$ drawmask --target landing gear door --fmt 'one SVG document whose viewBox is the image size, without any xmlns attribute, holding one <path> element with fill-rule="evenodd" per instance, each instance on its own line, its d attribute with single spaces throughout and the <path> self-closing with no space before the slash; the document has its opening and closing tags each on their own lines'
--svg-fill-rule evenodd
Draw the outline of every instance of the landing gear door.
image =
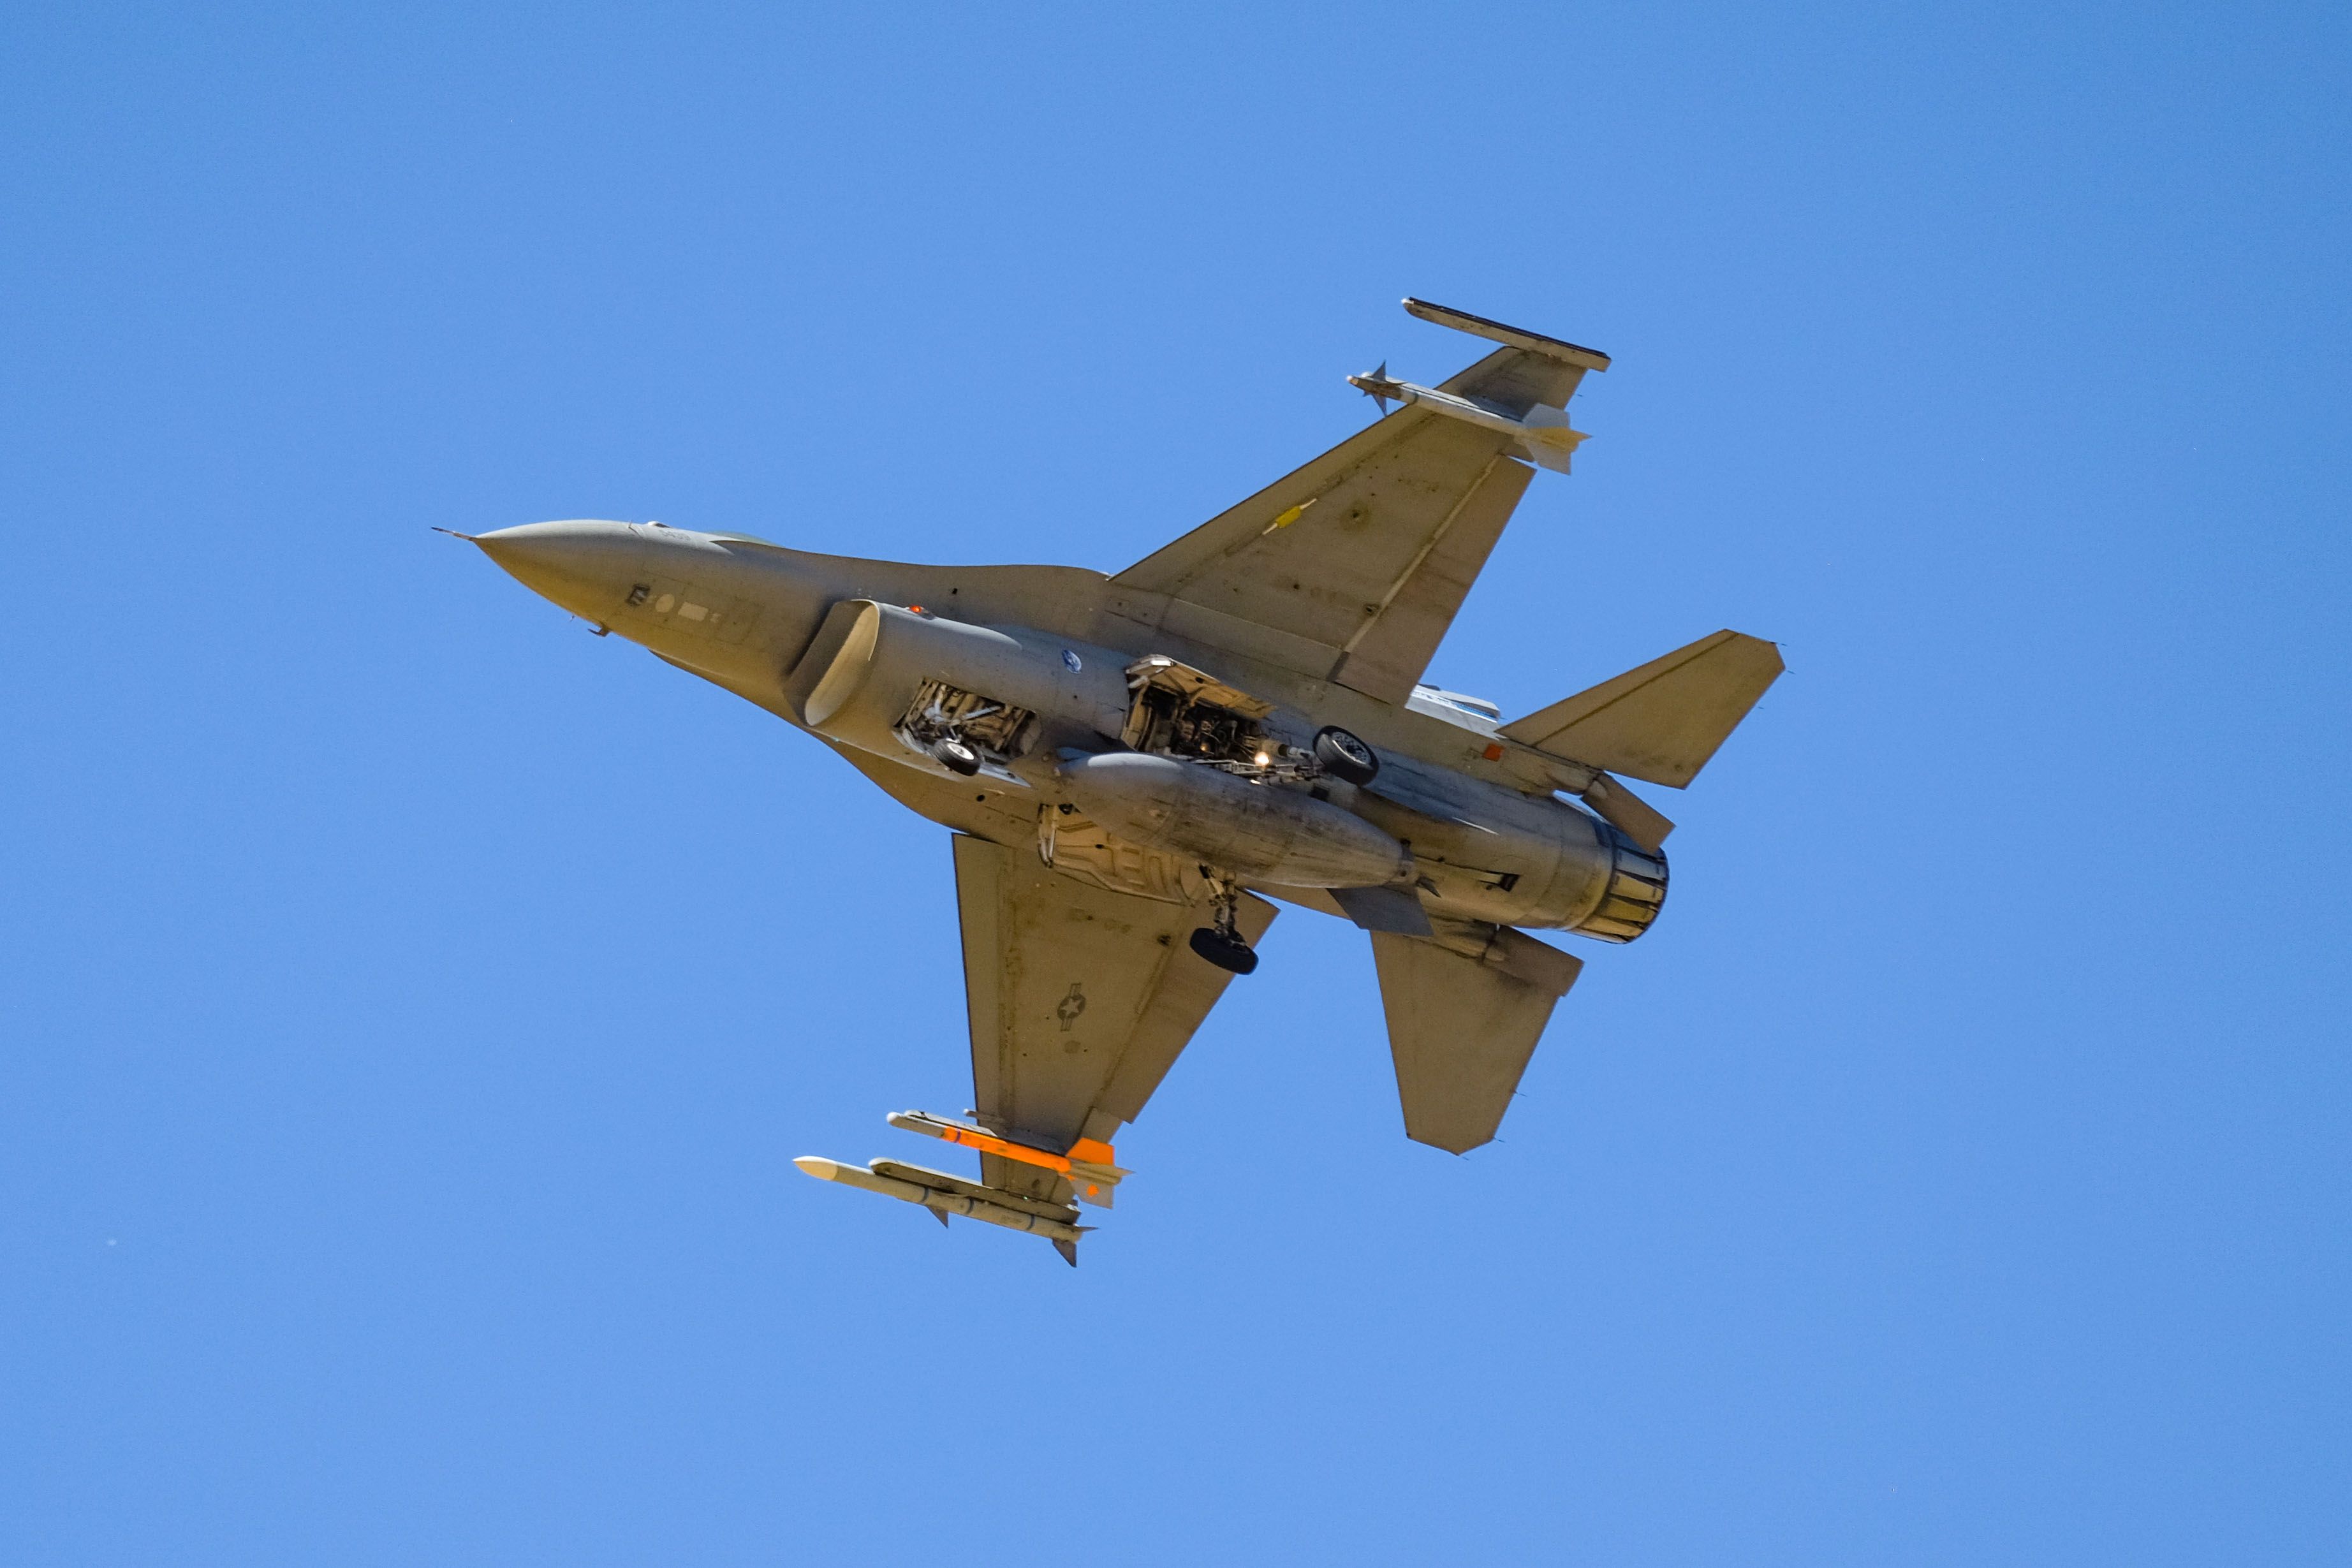
<svg viewBox="0 0 2352 1568">
<path fill-rule="evenodd" d="M 1275 706 L 1236 689 L 1199 670 L 1164 655 L 1150 655 L 1133 663 L 1126 671 L 1132 697 L 1129 715 L 1120 737 L 1123 744 L 1139 750 L 1164 750 L 1170 734 L 1192 708 L 1209 708 L 1222 711 L 1253 726 L 1274 713 Z"/>
</svg>

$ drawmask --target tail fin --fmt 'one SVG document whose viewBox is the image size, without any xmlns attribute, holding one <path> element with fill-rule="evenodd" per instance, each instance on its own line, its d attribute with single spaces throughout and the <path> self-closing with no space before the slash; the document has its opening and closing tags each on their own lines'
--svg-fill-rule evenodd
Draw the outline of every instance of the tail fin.
<svg viewBox="0 0 2352 1568">
<path fill-rule="evenodd" d="M 1681 789 L 1690 783 L 1785 667 L 1774 643 L 1727 630 L 1716 633 L 1502 727 L 1501 735 L 1555 756 L 1638 779 Z"/>
</svg>

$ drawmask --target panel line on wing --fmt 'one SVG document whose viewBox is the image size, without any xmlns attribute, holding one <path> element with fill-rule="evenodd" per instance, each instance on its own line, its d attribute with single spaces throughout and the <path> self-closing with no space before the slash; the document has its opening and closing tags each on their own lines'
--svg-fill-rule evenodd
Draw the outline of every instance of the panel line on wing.
<svg viewBox="0 0 2352 1568">
<path fill-rule="evenodd" d="M 1340 652 L 1350 654 L 1379 626 L 1382 616 L 1446 536 L 1499 463 L 1505 461 L 1505 455 L 1498 451 L 1477 475 L 1404 569 L 1397 575 L 1373 612 L 1349 637 Z"/>
</svg>

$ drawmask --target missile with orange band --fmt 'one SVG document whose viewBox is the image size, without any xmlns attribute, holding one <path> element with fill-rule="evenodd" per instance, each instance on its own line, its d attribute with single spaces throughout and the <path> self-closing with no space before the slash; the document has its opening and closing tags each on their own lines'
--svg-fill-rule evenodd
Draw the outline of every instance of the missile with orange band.
<svg viewBox="0 0 2352 1568">
<path fill-rule="evenodd" d="M 890 1113 L 885 1120 L 894 1127 L 935 1137 L 958 1145 L 1053 1171 L 1069 1179 L 1079 1200 L 1094 1207 L 1112 1207 L 1116 1186 L 1129 1172 L 1114 1166 L 1115 1153 L 1110 1144 L 1081 1137 L 1063 1155 L 1003 1138 L 980 1128 L 917 1111 Z"/>
</svg>

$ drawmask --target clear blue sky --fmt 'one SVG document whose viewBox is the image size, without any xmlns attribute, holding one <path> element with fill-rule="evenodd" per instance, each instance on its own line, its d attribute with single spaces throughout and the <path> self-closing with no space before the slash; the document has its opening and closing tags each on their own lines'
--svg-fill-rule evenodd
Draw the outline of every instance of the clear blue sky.
<svg viewBox="0 0 2352 1568">
<path fill-rule="evenodd" d="M 6 862 L 0 959 L 0 1560 L 29 1565 L 1021 1563 L 2336 1564 L 2352 1556 L 2347 1026 L 2347 94 L 2352 34 L 2340 6 L 2009 6 L 10 8 L 0 29 L 0 495 L 15 554 L 0 638 Z M 1402 1138 L 1366 944 L 1338 923 L 1290 913 L 1119 1150 L 1139 1174 L 1076 1273 L 1040 1245 L 807 1182 L 791 1155 L 918 1155 L 880 1114 L 968 1103 L 948 841 L 777 722 L 553 610 L 428 526 L 646 517 L 856 554 L 1122 567 L 1361 424 L 1347 371 L 1444 376 L 1475 347 L 1398 311 L 1412 292 L 1600 346 L 1575 477 L 1540 476 L 1432 675 L 1524 711 L 1723 625 L 1781 640 L 1790 673 L 1685 798 L 1666 916 L 1632 949 L 1592 946 L 1498 1143 L 1458 1162 Z"/>
</svg>

